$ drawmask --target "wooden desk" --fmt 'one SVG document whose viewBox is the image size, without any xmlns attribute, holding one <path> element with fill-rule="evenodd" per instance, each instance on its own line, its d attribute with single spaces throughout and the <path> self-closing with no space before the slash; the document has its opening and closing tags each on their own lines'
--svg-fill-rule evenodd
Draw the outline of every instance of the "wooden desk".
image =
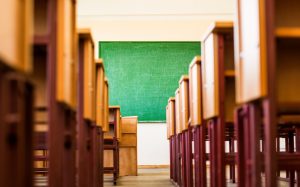
<svg viewBox="0 0 300 187">
<path fill-rule="evenodd" d="M 100 127 L 96 125 L 96 95 L 95 91 L 96 85 L 95 86 L 96 78 L 96 66 L 94 58 L 94 44 L 92 38 L 91 33 L 89 29 L 79 29 L 78 32 L 79 46 L 78 81 L 78 106 L 77 104 L 78 112 L 77 114 L 78 124 L 78 182 L 79 186 L 92 186 L 103 185 L 103 176 L 102 174 L 103 168 L 100 168 L 102 164 L 100 159 L 104 158 L 102 156 L 102 149 L 103 141 L 102 132 Z"/>
<path fill-rule="evenodd" d="M 300 15 L 298 10 L 300 5 L 299 1 L 293 0 L 286 2 L 280 0 L 262 1 L 252 1 L 238 0 L 237 26 L 235 30 L 236 42 L 236 48 L 237 90 L 236 88 L 238 102 L 243 103 L 245 107 L 237 109 L 238 119 L 238 126 L 240 131 L 244 130 L 242 127 L 244 118 L 243 115 L 251 116 L 249 123 L 252 128 L 257 127 L 252 125 L 263 119 L 264 132 L 263 136 L 264 144 L 265 186 L 276 186 L 276 174 L 277 168 L 283 164 L 277 162 L 277 157 L 284 156 L 280 153 L 276 154 L 276 136 L 283 134 L 280 129 L 292 122 L 286 121 L 281 122 L 277 119 L 290 115 L 299 116 L 300 90 L 298 84 L 300 67 L 299 63 L 300 35 L 299 29 L 300 25 L 299 19 Z M 253 181 L 259 181 L 261 177 L 260 174 L 261 170 L 257 169 L 257 175 L 252 176 L 252 178 L 248 177 L 246 173 L 240 173 L 242 183 L 249 184 Z M 258 132 L 252 135 L 252 141 L 248 138 L 243 141 L 242 136 L 240 142 L 244 143 L 241 147 L 246 145 L 245 141 L 251 142 L 251 146 L 257 143 Z M 289 133 L 296 133 L 295 137 L 291 137 L 290 140 L 295 138 L 297 142 L 300 138 L 298 134 L 300 128 L 296 125 L 294 131 Z M 294 185 L 295 173 L 292 169 L 287 171 L 291 174 L 290 186 Z M 261 160 L 257 158 L 257 162 L 253 162 L 253 167 L 256 168 L 261 168 Z M 248 146 L 249 151 L 259 153 L 259 147 L 254 147 Z M 296 152 L 300 152 L 296 145 L 291 142 L 290 147 L 296 147 Z M 293 123 L 296 124 L 300 122 L 296 119 Z M 253 129 L 255 133 L 259 130 Z"/>
<path fill-rule="evenodd" d="M 122 139 L 120 142 L 120 171 L 120 176 L 137 176 L 137 130 L 138 118 L 137 116 L 134 116 L 130 117 L 122 117 L 121 120 L 121 125 Z"/>
</svg>

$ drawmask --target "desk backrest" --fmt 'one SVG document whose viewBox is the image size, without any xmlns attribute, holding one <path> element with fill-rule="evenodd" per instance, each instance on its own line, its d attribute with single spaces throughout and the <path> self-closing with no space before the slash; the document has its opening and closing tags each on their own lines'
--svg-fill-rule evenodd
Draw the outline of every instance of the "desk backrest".
<svg viewBox="0 0 300 187">
<path fill-rule="evenodd" d="M 104 120 L 103 118 L 104 123 L 102 129 L 105 133 L 106 132 L 109 130 L 109 91 L 108 87 L 109 87 L 107 78 L 105 76 L 104 81 Z"/>
<path fill-rule="evenodd" d="M 92 38 L 91 33 L 89 29 L 79 29 L 78 31 L 79 35 L 79 39 L 83 46 L 82 57 L 83 55 L 83 61 L 80 63 L 83 63 L 83 81 L 84 85 L 83 88 L 84 92 L 83 97 L 83 104 L 84 108 L 83 112 L 84 118 L 89 120 L 94 121 L 96 120 L 96 116 L 95 97 L 95 83 L 96 79 L 95 74 L 94 50 L 94 44 Z"/>
<path fill-rule="evenodd" d="M 121 118 L 121 127 L 122 137 L 120 142 L 120 146 L 125 147 L 136 147 L 137 145 L 137 133 L 138 117 L 136 116 L 127 116 Z"/>
<path fill-rule="evenodd" d="M 189 89 L 190 99 L 189 97 L 190 105 L 190 110 L 191 126 L 201 125 L 202 123 L 202 91 L 201 72 L 201 58 L 200 56 L 196 56 L 191 63 L 189 67 Z"/>
<path fill-rule="evenodd" d="M 175 92 L 175 106 L 176 122 L 176 134 L 178 134 L 182 132 L 181 119 L 181 114 L 180 109 L 181 111 L 180 96 L 180 92 L 179 87 Z"/>
<path fill-rule="evenodd" d="M 169 135 L 170 137 L 174 135 L 175 135 L 175 119 L 176 121 L 175 114 L 175 99 L 176 98 L 173 97 L 169 98 L 168 103 L 168 116 L 169 120 L 168 118 L 169 128 Z"/>
<path fill-rule="evenodd" d="M 222 85 L 225 83 L 225 73 L 227 69 L 233 72 L 233 48 L 232 36 L 233 30 L 233 22 L 215 22 L 208 28 L 208 32 L 204 35 L 202 43 L 202 79 L 203 85 L 202 89 L 203 93 L 203 115 L 204 119 L 209 119 L 220 115 L 220 108 L 223 106 L 220 106 L 221 98 L 224 93 Z M 231 37 L 231 40 L 227 39 Z"/>
<path fill-rule="evenodd" d="M 57 100 L 64 103 L 69 106 L 75 109 L 76 108 L 77 88 L 77 79 L 76 75 L 77 61 L 77 44 L 76 21 L 76 2 L 73 0 L 63 0 L 57 2 L 57 67 Z"/>
<path fill-rule="evenodd" d="M 188 76 L 184 75 L 185 76 L 182 76 L 179 82 L 180 94 L 180 100 L 181 120 L 180 119 L 182 128 L 183 131 L 188 129 L 189 127 L 189 119 L 190 115 L 189 110 L 189 80 Z"/>
<path fill-rule="evenodd" d="M 109 131 L 107 132 L 111 133 L 112 128 L 114 128 L 113 131 L 115 137 L 120 141 L 121 137 L 121 124 L 120 119 L 121 117 L 120 106 L 110 106 L 109 109 Z M 114 122 L 114 126 L 113 124 Z"/>
<path fill-rule="evenodd" d="M 96 124 L 99 126 L 103 127 L 104 121 L 104 83 L 105 85 L 104 78 L 104 67 L 103 60 L 101 59 L 97 59 L 96 62 Z"/>
<path fill-rule="evenodd" d="M 170 130 L 169 115 L 169 104 L 167 104 L 166 109 L 166 121 L 167 135 L 167 139 L 170 139 Z"/>
<path fill-rule="evenodd" d="M 215 117 L 219 115 L 219 93 L 218 86 L 219 88 L 218 75 L 218 70 L 217 66 L 218 60 L 217 48 L 218 44 L 217 35 L 213 33 L 210 33 L 202 42 L 202 76 L 202 82 L 203 88 L 202 86 L 203 96 L 203 119 L 207 119 Z"/>
<path fill-rule="evenodd" d="M 263 5 L 264 1 L 256 1 L 238 0 L 237 16 L 234 35 L 235 37 L 235 60 L 236 82 L 236 99 L 238 103 L 243 103 L 259 98 L 261 98 L 267 95 L 267 88 L 266 81 L 267 77 L 266 58 L 266 35 L 265 30 L 266 26 L 265 19 L 265 14 Z"/>
<path fill-rule="evenodd" d="M 0 13 L 0 23 L 1 27 L 0 32 L 0 39 L 1 43 L 0 48 L 0 63 L 4 64 L 13 69 L 28 73 L 32 70 L 31 50 L 33 38 L 32 39 L 33 32 L 31 28 L 33 25 L 33 0 L 20 1 L 18 0 L 12 0 L 6 1 L 2 0 L 0 3 L 1 10 Z"/>
</svg>

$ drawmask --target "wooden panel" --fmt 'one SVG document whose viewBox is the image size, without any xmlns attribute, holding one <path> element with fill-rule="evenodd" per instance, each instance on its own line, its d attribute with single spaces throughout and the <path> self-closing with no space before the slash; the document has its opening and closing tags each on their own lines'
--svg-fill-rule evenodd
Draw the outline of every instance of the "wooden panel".
<svg viewBox="0 0 300 187">
<path fill-rule="evenodd" d="M 104 150 L 104 164 L 103 162 L 104 166 L 105 167 L 113 167 L 113 151 L 111 150 Z"/>
<path fill-rule="evenodd" d="M 102 59 L 98 59 L 100 60 L 96 60 L 96 124 L 99 126 L 103 126 L 104 122 L 104 68 L 103 64 Z"/>
<path fill-rule="evenodd" d="M 299 85 L 300 75 L 300 57 L 299 53 L 300 47 L 300 39 L 291 39 L 289 40 L 279 40 L 277 43 L 277 49 L 278 53 L 276 53 L 277 65 L 277 74 L 276 78 L 277 88 L 277 101 L 281 104 L 296 104 L 300 105 L 300 89 Z M 300 111 L 298 108 L 297 111 Z"/>
<path fill-rule="evenodd" d="M 168 104 L 168 109 L 169 115 L 168 113 L 169 119 L 169 135 L 172 136 L 175 134 L 175 98 L 170 98 Z"/>
<path fill-rule="evenodd" d="M 76 63 L 75 65 L 77 53 L 76 44 L 76 16 L 75 1 L 71 0 L 63 0 L 58 2 L 58 7 L 57 11 L 59 20 L 58 18 L 57 35 L 57 41 L 58 39 L 57 46 L 57 100 L 66 104 L 75 109 L 76 101 L 76 95 L 73 93 L 77 93 L 76 86 L 75 71 Z"/>
<path fill-rule="evenodd" d="M 265 32 L 265 25 L 264 18 L 263 8 L 261 8 L 263 1 L 253 0 L 255 1 L 239 0 L 238 3 L 238 18 L 237 27 L 235 27 L 235 56 L 236 81 L 237 87 L 236 86 L 237 98 L 237 102 L 242 103 L 266 96 L 267 92 L 266 87 L 266 54 L 265 47 L 266 49 Z"/>
<path fill-rule="evenodd" d="M 34 0 L 34 35 L 37 36 L 46 36 L 48 33 L 49 26 L 48 17 L 48 10 L 49 6 L 48 0 Z"/>
<path fill-rule="evenodd" d="M 122 133 L 122 138 L 120 142 L 120 146 L 137 146 L 137 134 L 130 134 Z"/>
<path fill-rule="evenodd" d="M 201 84 L 202 86 L 201 77 L 201 57 L 199 56 L 197 57 L 195 57 L 192 62 L 189 69 L 189 84 L 190 104 L 190 111 L 191 125 L 193 126 L 197 125 L 201 125 L 202 121 L 202 96 L 201 91 L 202 93 L 202 89 Z"/>
<path fill-rule="evenodd" d="M 235 78 L 233 77 L 226 77 L 225 80 L 225 121 L 228 122 L 233 122 L 234 114 L 234 110 L 236 106 L 235 93 Z"/>
<path fill-rule="evenodd" d="M 35 48 L 34 51 L 34 70 L 30 77 L 30 79 L 35 86 L 35 98 L 34 104 L 35 102 L 35 107 L 43 107 L 47 106 L 46 95 L 47 90 L 46 83 L 46 71 L 47 63 L 46 65 L 47 59 L 47 55 L 45 49 L 37 48 Z"/>
<path fill-rule="evenodd" d="M 300 12 L 299 10 L 300 4 L 299 0 L 290 0 L 286 1 L 282 0 L 275 0 L 275 23 L 277 28 L 283 27 L 294 28 L 300 28 Z"/>
<path fill-rule="evenodd" d="M 122 124 L 122 134 L 125 133 L 137 133 L 137 129 L 138 117 L 134 116 L 130 117 L 123 117 L 121 118 Z"/>
<path fill-rule="evenodd" d="M 109 101 L 108 86 L 108 82 L 106 78 L 105 77 L 104 88 L 104 120 L 103 118 L 104 122 L 102 129 L 105 133 L 106 132 L 109 130 Z"/>
<path fill-rule="evenodd" d="M 178 134 L 182 132 L 182 128 L 180 124 L 181 124 L 181 118 L 180 120 L 181 116 L 180 107 L 181 109 L 180 104 L 180 92 L 178 88 L 175 93 L 175 106 L 176 122 L 176 134 Z"/>
<path fill-rule="evenodd" d="M 135 147 L 120 147 L 120 153 L 119 151 L 120 159 L 120 163 L 119 161 L 120 167 L 120 176 L 137 176 L 137 148 Z"/>
<path fill-rule="evenodd" d="M 217 66 L 218 60 L 218 55 L 217 51 L 218 47 L 218 38 L 216 34 L 210 34 L 206 39 L 206 40 L 202 42 L 202 77 L 203 75 L 202 80 L 203 88 L 202 86 L 203 98 L 203 119 L 207 119 L 218 116 L 219 114 L 219 105 L 218 74 L 218 70 Z"/>
<path fill-rule="evenodd" d="M 189 81 L 188 76 L 182 76 L 181 80 L 180 81 L 180 90 L 181 114 L 181 122 L 182 130 L 186 130 L 188 129 L 189 121 Z"/>
<path fill-rule="evenodd" d="M 120 124 L 121 125 L 120 119 L 121 115 L 120 112 L 120 107 L 118 106 L 110 106 L 109 109 L 109 131 L 113 130 L 113 135 L 115 138 L 115 135 L 118 140 L 122 139 L 121 138 L 121 128 Z M 115 125 L 114 125 L 110 123 L 115 123 Z"/>
<path fill-rule="evenodd" d="M 5 64 L 13 68 L 24 72 L 28 72 L 32 70 L 31 55 L 32 33 L 32 29 L 31 29 L 33 22 L 33 1 L 31 0 L 22 1 L 16 0 L 12 0 L 8 1 L 2 0 L 0 3 L 1 10 L 0 13 L 0 25 L 2 25 L 0 32 L 0 38 L 1 42 L 0 49 L 0 62 Z"/>
<path fill-rule="evenodd" d="M 94 69 L 95 66 L 94 61 L 94 56 L 93 54 L 94 50 L 93 43 L 91 40 L 85 40 L 84 45 L 84 118 L 87 119 L 94 121 L 95 119 L 95 112 L 92 110 L 96 109 L 93 107 L 95 103 L 94 102 L 95 98 L 94 85 L 94 81 L 95 77 L 93 75 L 95 74 Z"/>
</svg>

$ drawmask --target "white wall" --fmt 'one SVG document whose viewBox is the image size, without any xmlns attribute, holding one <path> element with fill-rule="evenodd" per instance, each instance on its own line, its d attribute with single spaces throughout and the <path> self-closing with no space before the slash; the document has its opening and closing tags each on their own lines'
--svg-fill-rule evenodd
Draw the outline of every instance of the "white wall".
<svg viewBox="0 0 300 187">
<path fill-rule="evenodd" d="M 211 22 L 215 20 L 233 20 L 234 4 L 235 0 L 78 0 L 78 27 L 89 27 L 92 29 L 94 40 L 95 42 L 104 41 L 199 41 Z"/>
<path fill-rule="evenodd" d="M 167 139 L 166 124 L 164 123 L 139 123 L 138 126 L 138 165 L 169 165 L 169 142 Z"/>
</svg>

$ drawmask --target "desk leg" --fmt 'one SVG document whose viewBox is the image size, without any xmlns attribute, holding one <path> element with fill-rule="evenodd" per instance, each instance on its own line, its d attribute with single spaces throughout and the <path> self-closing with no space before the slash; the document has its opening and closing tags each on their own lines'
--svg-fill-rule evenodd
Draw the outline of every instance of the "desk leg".
<svg viewBox="0 0 300 187">
<path fill-rule="evenodd" d="M 0 99 L 1 103 L 0 114 L 0 177 L 0 186 L 22 187 L 23 186 L 33 186 L 33 99 L 33 87 L 17 74 L 13 73 L 6 73 L 0 72 Z"/>
<path fill-rule="evenodd" d="M 206 187 L 206 163 L 206 154 L 205 150 L 206 130 L 204 122 L 201 126 L 196 126 L 194 129 L 194 146 L 195 150 L 194 155 L 195 165 L 194 169 L 195 175 L 195 187 Z"/>
</svg>

